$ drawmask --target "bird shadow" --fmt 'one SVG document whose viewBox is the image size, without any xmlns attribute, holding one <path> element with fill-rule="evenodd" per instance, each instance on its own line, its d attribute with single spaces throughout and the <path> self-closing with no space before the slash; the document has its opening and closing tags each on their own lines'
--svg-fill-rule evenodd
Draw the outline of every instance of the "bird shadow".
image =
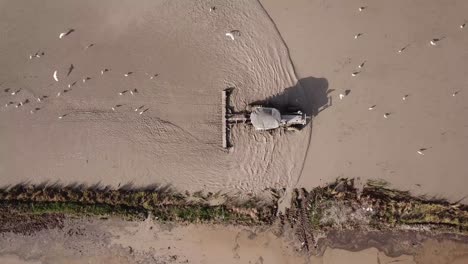
<svg viewBox="0 0 468 264">
<path fill-rule="evenodd" d="M 71 64 L 68 70 L 67 75 L 68 77 L 70 75 L 74 68 L 74 66 L 75 65 Z"/>
</svg>

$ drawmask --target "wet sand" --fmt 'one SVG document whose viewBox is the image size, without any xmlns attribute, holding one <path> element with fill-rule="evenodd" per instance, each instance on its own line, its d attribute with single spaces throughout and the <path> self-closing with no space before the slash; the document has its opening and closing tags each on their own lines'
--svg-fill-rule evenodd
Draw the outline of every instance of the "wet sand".
<svg viewBox="0 0 468 264">
<path fill-rule="evenodd" d="M 274 186 L 279 187 L 288 185 L 299 173 L 301 160 L 306 150 L 302 142 L 307 139 L 308 133 L 281 135 L 277 133 L 255 133 L 250 127 L 236 127 L 232 133 L 234 148 L 229 152 L 222 149 L 221 116 L 221 91 L 228 87 L 235 87 L 231 103 L 238 110 L 244 110 L 249 103 L 282 94 L 285 88 L 293 87 L 293 96 L 283 96 L 275 100 L 281 103 L 303 98 L 285 47 L 267 15 L 257 1 L 218 2 L 215 11 L 210 12 L 211 4 L 206 2 L 160 1 L 120 1 L 118 5 L 111 1 L 49 1 L 33 4 L 28 1 L 0 1 L 0 33 L 4 40 L 0 45 L 0 64 L 1 104 L 30 102 L 16 109 L 13 104 L 0 109 L 0 136 L 3 147 L 0 151 L 0 172 L 3 184 L 12 184 L 23 181 L 38 182 L 46 181 L 68 183 L 73 182 L 119 186 L 128 182 L 136 185 L 159 184 L 170 184 L 181 190 L 205 190 L 255 191 Z M 241 33 L 232 40 L 224 34 L 237 29 Z M 38 51 L 46 53 L 39 58 L 28 59 Z M 70 29 L 74 31 L 60 39 L 59 34 Z M 58 71 L 58 83 L 52 77 L 54 70 Z M 40 102 L 35 100 L 43 96 L 49 96 Z M 71 63 L 74 69 L 67 75 Z M 9 93 L 21 89 L 15 96 Z M 70 91 L 64 92 L 74 82 Z M 103 69 L 110 70 L 101 75 Z M 130 94 L 136 88 L 138 93 Z"/>
<path fill-rule="evenodd" d="M 413 1 L 373 2 L 362 12 L 358 12 L 359 1 L 297 1 L 293 4 L 282 1 L 261 1 L 267 12 L 256 1 L 215 2 L 216 10 L 210 13 L 211 3 L 176 1 L 121 1 L 117 6 L 111 1 L 49 1 L 39 3 L 28 1 L 0 1 L 0 57 L 0 107 L 0 176 L 3 184 L 50 181 L 109 184 L 115 186 L 131 182 L 137 185 L 160 183 L 173 185 L 180 190 L 201 190 L 258 191 L 268 187 L 313 187 L 333 180 L 338 177 L 383 178 L 396 187 L 424 194 L 460 199 L 467 194 L 465 176 L 468 171 L 463 158 L 468 155 L 465 92 L 466 81 L 464 69 L 468 66 L 467 31 L 459 28 L 466 18 L 467 1 Z M 183 252 L 186 259 L 208 263 L 276 263 L 301 263 L 303 259 L 271 234 L 264 234 L 253 240 L 248 239 L 251 232 L 211 227 L 180 227 L 159 235 L 165 239 L 153 243 L 167 249 L 168 239 L 178 246 L 155 256 L 171 260 L 172 256 Z M 80 263 L 93 262 L 132 263 L 133 247 L 150 250 L 144 238 L 153 234 L 140 227 L 121 226 L 98 238 L 88 243 L 89 235 L 72 245 L 76 248 L 49 247 L 64 254 L 51 255 L 44 246 L 47 237 L 67 237 L 58 231 L 45 231 L 34 238 L 2 237 L 2 243 L 15 240 L 10 249 L 2 247 L 0 260 L 15 263 Z M 279 104 L 299 104 L 309 112 L 316 112 L 328 104 L 332 105 L 319 113 L 310 126 L 298 133 L 258 133 L 247 127 L 237 126 L 233 132 L 233 148 L 230 153 L 221 148 L 221 90 L 235 86 L 232 104 L 241 111 L 250 103 L 270 97 Z M 352 253 L 341 250 L 327 250 L 317 263 L 388 263 L 394 261 L 406 263 L 464 263 L 467 257 L 463 250 L 438 261 L 433 255 L 440 256 L 437 243 L 421 256 L 390 258 L 373 249 Z M 240 30 L 234 41 L 224 35 L 231 30 Z M 14 249 L 28 244 L 37 250 L 27 252 Z M 29 55 L 43 50 L 44 56 L 29 60 Z M 430 46 L 429 39 L 443 38 L 436 47 Z M 61 39 L 58 34 L 71 28 L 75 31 Z M 341 101 L 338 95 L 348 89 L 352 92 Z M 416 152 L 419 148 L 428 148 L 423 157 Z M 27 98 L 30 102 L 17 108 L 13 107 Z M 114 251 L 103 250 L 106 245 L 119 248 Z M 66 93 L 67 85 L 77 81 L 76 85 Z M 45 95 L 49 98 L 37 103 L 36 98 Z M 58 69 L 58 83 L 51 75 Z M 71 64 L 75 67 L 67 77 L 67 72 Z M 100 71 L 106 68 L 111 70 L 101 76 Z M 391 113 L 388 119 L 383 119 L 383 113 Z M 356 71 L 361 71 L 355 78 L 350 75 Z M 222 237 L 213 244 L 212 237 Z M 363 62 L 365 66 L 360 70 L 356 67 Z M 132 96 L 129 90 L 139 90 Z M 396 51 L 407 46 L 401 54 Z"/>
<path fill-rule="evenodd" d="M 74 263 L 182 263 L 253 263 L 257 264 L 268 263 L 318 263 L 322 264 L 345 263 L 381 264 L 386 263 L 429 263 L 452 264 L 463 263 L 468 259 L 468 246 L 447 241 L 440 242 L 431 239 L 423 244 L 414 256 L 404 255 L 389 257 L 373 248 L 352 252 L 340 249 L 328 248 L 322 256 L 307 257 L 286 238 L 276 236 L 273 231 L 262 228 L 242 228 L 227 226 L 190 225 L 180 226 L 162 225 L 150 220 L 132 223 L 116 220 L 81 221 L 75 220 L 66 223 L 61 230 L 55 229 L 41 231 L 31 236 L 15 234 L 2 234 L 0 241 L 0 262 L 16 264 Z"/>
<path fill-rule="evenodd" d="M 316 1 L 298 0 L 293 3 L 282 1 L 261 1 L 278 28 L 287 45 L 299 79 L 308 76 L 327 79 L 332 105 L 314 119 L 310 145 L 298 186 L 307 188 L 329 182 L 338 177 L 360 178 L 364 180 L 379 178 L 386 180 L 399 189 L 411 190 L 415 193 L 449 198 L 456 201 L 467 196 L 466 186 L 468 169 L 464 158 L 468 155 L 467 89 L 466 70 L 468 66 L 468 30 L 458 27 L 466 22 L 467 1 L 460 0 L 442 1 Z M 431 46 L 429 41 L 435 38 L 444 38 L 435 46 Z M 338 95 L 349 88 L 350 94 L 341 100 Z M 416 152 L 422 148 L 427 148 L 423 157 Z M 317 84 L 303 82 L 304 89 Z M 387 119 L 383 118 L 384 113 L 392 113 Z M 363 33 L 358 39 L 353 39 L 357 33 Z M 362 6 L 367 6 L 361 13 L 358 8 Z M 360 72 L 356 77 L 350 76 L 354 72 Z M 397 51 L 408 46 L 401 54 Z M 367 109 L 376 104 L 372 112 Z M 365 62 L 361 70 L 357 66 Z M 408 94 L 407 101 L 401 98 Z M 458 90 L 456 97 L 451 95 Z"/>
</svg>

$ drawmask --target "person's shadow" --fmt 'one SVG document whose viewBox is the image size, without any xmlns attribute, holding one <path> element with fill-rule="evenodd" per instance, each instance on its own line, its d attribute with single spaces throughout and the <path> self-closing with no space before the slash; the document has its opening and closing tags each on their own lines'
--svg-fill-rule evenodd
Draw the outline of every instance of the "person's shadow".
<svg viewBox="0 0 468 264">
<path fill-rule="evenodd" d="M 259 105 L 277 108 L 282 113 L 286 113 L 292 109 L 301 111 L 307 114 L 307 116 L 316 116 L 321 112 L 332 105 L 332 100 L 329 95 L 333 90 L 328 90 L 328 81 L 324 78 L 307 77 L 299 80 L 295 86 L 289 87 L 279 94 L 272 96 L 264 100 L 256 101 L 249 104 L 252 105 Z"/>
</svg>

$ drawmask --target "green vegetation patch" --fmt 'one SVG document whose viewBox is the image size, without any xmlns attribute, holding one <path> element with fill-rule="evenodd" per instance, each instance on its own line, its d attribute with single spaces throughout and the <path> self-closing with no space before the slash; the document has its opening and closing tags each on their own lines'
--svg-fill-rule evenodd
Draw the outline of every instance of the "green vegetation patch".
<svg viewBox="0 0 468 264">
<path fill-rule="evenodd" d="M 97 216 L 101 217 L 118 216 L 127 219 L 143 219 L 150 215 L 161 221 L 232 223 L 251 225 L 268 224 L 275 218 L 276 210 L 273 202 L 269 203 L 262 202 L 254 196 L 241 200 L 226 195 L 198 192 L 193 195 L 187 193 L 183 194 L 175 191 L 170 188 L 154 186 L 145 188 L 135 188 L 127 186 L 119 189 L 114 189 L 107 187 L 76 185 L 61 186 L 56 184 L 52 185 L 29 185 L 23 184 L 0 189 L 0 211 L 24 215 L 60 214 L 73 217 L 88 216 Z M 212 204 L 211 200 L 218 201 Z"/>
</svg>

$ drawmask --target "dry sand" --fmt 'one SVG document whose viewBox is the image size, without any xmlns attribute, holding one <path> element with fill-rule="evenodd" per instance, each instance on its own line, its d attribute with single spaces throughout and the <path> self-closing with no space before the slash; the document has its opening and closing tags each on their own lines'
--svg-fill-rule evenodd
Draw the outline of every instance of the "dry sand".
<svg viewBox="0 0 468 264">
<path fill-rule="evenodd" d="M 468 2 L 463 0 L 373 1 L 342 0 L 320 1 L 298 0 L 293 3 L 288 1 L 261 0 L 263 5 L 277 26 L 289 49 L 299 79 L 312 76 L 328 80 L 328 88 L 334 90 L 330 95 L 333 104 L 314 119 L 311 143 L 299 185 L 309 188 L 340 177 L 359 177 L 363 180 L 381 178 L 401 189 L 408 189 L 420 194 L 436 195 L 457 200 L 466 196 L 468 167 L 465 160 L 468 155 L 468 109 L 466 101 L 468 95 L 466 70 L 468 66 L 468 29 L 458 27 L 467 21 Z M 429 44 L 430 39 L 443 38 L 436 47 Z M 348 89 L 352 92 L 342 100 L 338 96 Z M 303 82 L 304 89 L 314 88 L 314 83 Z M 417 154 L 419 148 L 428 148 L 424 156 Z M 359 39 L 353 39 L 357 33 L 364 33 Z M 387 120 L 383 116 L 386 112 L 391 113 Z M 366 62 L 362 69 L 357 68 L 362 62 Z M 350 74 L 357 71 L 361 73 L 354 77 Z M 363 6 L 368 7 L 361 12 L 357 9 Z M 409 45 L 401 54 L 397 51 Z M 404 102 L 402 96 L 410 94 Z M 376 104 L 372 112 L 367 109 Z M 455 96 L 451 95 L 456 91 L 461 91 Z"/>
</svg>

